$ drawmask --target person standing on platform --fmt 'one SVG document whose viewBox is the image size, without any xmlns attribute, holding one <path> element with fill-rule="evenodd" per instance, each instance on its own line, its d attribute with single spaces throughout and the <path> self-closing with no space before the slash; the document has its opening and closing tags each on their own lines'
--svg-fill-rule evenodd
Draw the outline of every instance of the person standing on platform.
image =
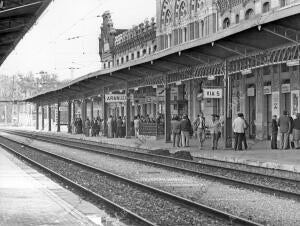
<svg viewBox="0 0 300 226">
<path fill-rule="evenodd" d="M 288 112 L 285 110 L 284 109 L 283 113 L 284 114 L 279 117 L 278 123 L 280 135 L 280 148 L 281 150 L 286 149 L 284 150 L 288 149 L 289 134 L 291 125 L 291 122 L 288 116 L 287 117 Z"/>
<path fill-rule="evenodd" d="M 85 129 L 84 127 L 85 132 L 85 136 L 88 137 L 89 137 L 90 125 L 90 121 L 88 117 L 85 122 Z"/>
<path fill-rule="evenodd" d="M 246 127 L 243 134 L 242 141 L 242 142 L 244 145 L 245 150 L 249 149 L 248 148 L 247 142 L 246 131 L 249 127 L 249 125 L 246 120 L 244 116 L 244 114 L 242 118 L 245 122 L 246 126 Z"/>
<path fill-rule="evenodd" d="M 213 115 L 212 116 L 212 137 L 213 135 L 212 144 L 212 150 L 217 150 L 218 148 L 218 142 L 221 136 L 221 128 L 222 130 L 220 119 L 219 121 L 219 116 L 215 114 Z"/>
<path fill-rule="evenodd" d="M 177 116 L 173 117 L 173 118 L 171 122 L 171 128 L 173 139 L 173 146 L 174 148 L 176 144 L 176 147 L 179 147 L 180 139 L 180 133 L 181 133 L 179 117 Z"/>
<path fill-rule="evenodd" d="M 290 148 L 294 149 L 295 147 L 295 145 L 293 139 L 293 119 L 289 113 L 288 112 L 288 116 L 290 120 L 290 126 L 291 124 L 289 132 L 289 137 L 288 148 Z"/>
<path fill-rule="evenodd" d="M 126 116 L 124 116 L 122 120 L 122 127 L 121 130 L 122 128 L 121 136 L 122 138 L 126 137 Z"/>
<path fill-rule="evenodd" d="M 112 138 L 113 134 L 112 129 L 112 115 L 110 115 L 107 121 L 107 128 L 108 138 Z"/>
<path fill-rule="evenodd" d="M 296 119 L 293 120 L 293 137 L 295 145 L 296 150 L 297 149 L 300 149 L 300 113 L 297 113 L 296 115 Z"/>
<path fill-rule="evenodd" d="M 237 148 L 238 150 L 242 150 L 242 149 L 243 134 L 245 133 L 246 125 L 245 120 L 243 118 L 243 113 L 239 113 L 237 118 L 234 121 L 232 125 L 233 130 L 235 137 L 234 149 L 236 152 Z"/>
<path fill-rule="evenodd" d="M 189 143 L 190 135 L 192 128 L 190 121 L 188 120 L 188 116 L 186 115 L 184 115 L 180 123 L 181 135 L 182 147 L 189 147 Z"/>
<path fill-rule="evenodd" d="M 117 120 L 115 116 L 112 118 L 112 137 L 114 138 L 118 137 L 116 136 L 117 130 Z"/>
<path fill-rule="evenodd" d="M 200 150 L 204 148 L 203 147 L 205 139 L 205 118 L 203 117 L 203 113 L 201 112 L 198 116 L 196 120 L 194 121 L 193 125 L 193 129 L 196 134 L 197 134 L 197 138 L 199 142 L 199 148 Z"/>
<path fill-rule="evenodd" d="M 117 129 L 116 130 L 116 136 L 117 138 L 121 138 L 122 136 L 122 128 L 123 122 L 121 116 L 119 116 L 116 122 Z"/>
<path fill-rule="evenodd" d="M 138 138 L 139 134 L 140 125 L 140 121 L 139 116 L 135 116 L 134 123 L 135 137 L 136 138 Z"/>
<path fill-rule="evenodd" d="M 272 130 L 271 145 L 271 149 L 278 149 L 277 146 L 277 142 L 278 130 L 277 115 L 274 115 L 272 121 Z"/>
<path fill-rule="evenodd" d="M 79 118 L 78 123 L 78 133 L 81 134 L 83 133 L 83 126 L 84 128 L 83 122 L 81 118 Z"/>
</svg>

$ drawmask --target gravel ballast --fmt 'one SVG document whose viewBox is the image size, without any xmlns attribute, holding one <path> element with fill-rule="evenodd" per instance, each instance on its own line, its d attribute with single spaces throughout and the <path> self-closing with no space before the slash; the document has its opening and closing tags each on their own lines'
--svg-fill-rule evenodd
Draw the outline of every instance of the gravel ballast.
<svg viewBox="0 0 300 226">
<path fill-rule="evenodd" d="M 171 226 L 176 225 L 180 226 L 189 225 L 233 225 L 229 222 L 225 222 L 221 219 L 217 219 L 205 213 L 181 205 L 177 203 L 153 193 L 147 192 L 143 190 L 116 179 L 113 179 L 104 174 L 92 172 L 76 165 L 68 163 L 58 159 L 42 153 L 30 150 L 27 148 L 21 148 L 17 145 L 13 145 L 14 147 L 18 147 L 17 151 L 70 179 L 84 186 L 116 203 L 127 208 L 145 218 L 157 223 L 158 225 Z M 10 143 L 11 147 L 11 143 L 6 141 L 3 143 Z"/>
</svg>

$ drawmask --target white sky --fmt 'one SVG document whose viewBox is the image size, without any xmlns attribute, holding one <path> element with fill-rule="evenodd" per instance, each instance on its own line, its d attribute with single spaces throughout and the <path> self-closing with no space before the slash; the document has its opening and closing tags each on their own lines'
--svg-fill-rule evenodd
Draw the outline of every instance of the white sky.
<svg viewBox="0 0 300 226">
<path fill-rule="evenodd" d="M 112 13 L 112 17 L 115 28 L 129 28 L 142 22 L 146 19 L 155 16 L 156 0 L 54 0 L 36 24 L 25 36 L 0 68 L 0 74 L 5 74 L 12 75 L 20 72 L 24 74 L 30 72 L 37 73 L 42 70 L 58 74 L 59 79 L 71 79 L 71 67 L 77 68 L 73 70 L 73 78 L 75 78 L 100 69 L 100 58 L 98 52 L 98 40 L 102 18 L 97 16 L 108 10 Z"/>
</svg>

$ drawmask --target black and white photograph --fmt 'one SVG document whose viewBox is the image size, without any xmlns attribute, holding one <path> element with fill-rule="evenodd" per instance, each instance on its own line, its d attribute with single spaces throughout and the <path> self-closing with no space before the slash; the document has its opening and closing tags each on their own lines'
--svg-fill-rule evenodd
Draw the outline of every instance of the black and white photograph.
<svg viewBox="0 0 300 226">
<path fill-rule="evenodd" d="M 247 226 L 300 226 L 300 0 L 49 0 L 0 0 L 0 226 Z"/>
</svg>

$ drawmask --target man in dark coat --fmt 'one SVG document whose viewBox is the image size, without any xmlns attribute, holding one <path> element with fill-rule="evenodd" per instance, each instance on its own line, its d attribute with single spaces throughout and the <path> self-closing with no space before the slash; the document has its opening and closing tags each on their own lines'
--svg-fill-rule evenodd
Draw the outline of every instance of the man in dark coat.
<svg viewBox="0 0 300 226">
<path fill-rule="evenodd" d="M 120 116 L 119 116 L 116 122 L 116 128 L 117 126 L 116 131 L 116 137 L 118 138 L 122 137 L 122 126 L 123 122 Z"/>
<path fill-rule="evenodd" d="M 278 123 L 280 135 L 280 149 L 288 149 L 289 137 L 290 132 L 291 122 L 288 116 L 288 112 L 285 110 L 284 109 L 283 113 L 284 114 L 279 117 Z"/>
<path fill-rule="evenodd" d="M 272 121 L 272 130 L 271 145 L 271 149 L 277 149 L 277 142 L 278 130 L 277 115 L 274 115 Z"/>
</svg>

